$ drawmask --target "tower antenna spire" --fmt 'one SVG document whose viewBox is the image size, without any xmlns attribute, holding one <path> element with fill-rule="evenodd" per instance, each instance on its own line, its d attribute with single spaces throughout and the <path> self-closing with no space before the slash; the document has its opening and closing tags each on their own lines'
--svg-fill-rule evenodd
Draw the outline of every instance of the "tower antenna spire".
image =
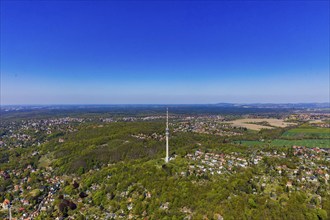
<svg viewBox="0 0 330 220">
<path fill-rule="evenodd" d="M 168 144 L 169 140 L 169 134 L 168 119 L 168 109 L 167 107 L 166 114 L 167 114 L 166 117 L 166 153 L 165 162 L 167 163 L 169 160 L 169 142 Z"/>
</svg>

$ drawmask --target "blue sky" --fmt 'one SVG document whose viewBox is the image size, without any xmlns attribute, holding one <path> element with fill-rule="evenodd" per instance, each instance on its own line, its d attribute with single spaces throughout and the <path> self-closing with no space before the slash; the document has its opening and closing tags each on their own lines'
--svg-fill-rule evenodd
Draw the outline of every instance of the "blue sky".
<svg viewBox="0 0 330 220">
<path fill-rule="evenodd" d="M 265 102 L 329 102 L 329 1 L 190 1 L 23 1 L 1 1 L 1 104 L 163 104 L 172 103 Z"/>
</svg>

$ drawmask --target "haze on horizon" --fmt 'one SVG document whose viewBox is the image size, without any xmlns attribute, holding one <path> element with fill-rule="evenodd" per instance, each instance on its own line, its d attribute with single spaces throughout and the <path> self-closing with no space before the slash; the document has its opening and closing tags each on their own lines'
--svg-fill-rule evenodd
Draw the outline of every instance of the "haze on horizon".
<svg viewBox="0 0 330 220">
<path fill-rule="evenodd" d="M 329 53 L 329 1 L 283 1 L 277 2 L 245 1 L 199 1 L 187 2 L 160 1 L 156 2 L 148 1 L 11 1 L 3 0 L 1 6 L 1 105 L 16 104 L 196 104 L 228 102 L 241 103 L 330 102 Z"/>
</svg>

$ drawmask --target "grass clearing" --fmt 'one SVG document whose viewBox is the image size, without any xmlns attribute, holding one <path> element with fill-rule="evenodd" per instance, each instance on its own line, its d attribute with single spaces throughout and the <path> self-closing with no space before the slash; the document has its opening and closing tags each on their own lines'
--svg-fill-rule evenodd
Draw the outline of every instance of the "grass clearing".
<svg viewBox="0 0 330 220">
<path fill-rule="evenodd" d="M 237 141 L 234 143 L 241 143 L 242 145 L 249 146 L 263 146 L 267 145 L 279 147 L 286 146 L 298 146 L 315 147 L 326 148 L 330 148 L 330 139 L 313 139 L 293 140 L 289 140 L 279 139 L 275 139 L 275 140 L 257 141 Z"/>
<path fill-rule="evenodd" d="M 288 131 L 283 134 L 282 137 L 309 137 L 307 136 L 313 137 L 326 138 L 330 138 L 330 128 L 326 128 L 308 127 L 301 127 L 299 128 L 295 128 Z"/>
<path fill-rule="evenodd" d="M 39 167 L 45 168 L 49 167 L 52 161 L 49 157 L 48 155 L 46 155 L 42 156 L 39 160 Z"/>
</svg>

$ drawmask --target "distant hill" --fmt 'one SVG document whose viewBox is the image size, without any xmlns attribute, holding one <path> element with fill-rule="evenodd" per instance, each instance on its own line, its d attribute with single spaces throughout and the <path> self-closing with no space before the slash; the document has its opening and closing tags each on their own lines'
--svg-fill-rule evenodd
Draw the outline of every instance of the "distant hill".
<svg viewBox="0 0 330 220">
<path fill-rule="evenodd" d="M 235 103 L 219 103 L 215 104 L 216 106 L 223 107 L 231 107 L 258 108 L 289 108 L 304 109 L 311 108 L 315 109 L 324 108 L 330 108 L 330 103 L 325 103 L 327 102 L 323 103 Z"/>
<path fill-rule="evenodd" d="M 136 115 L 155 115 L 164 114 L 166 107 L 169 107 L 171 114 L 183 114 L 187 115 L 194 114 L 235 114 L 239 115 L 246 114 L 265 114 L 292 113 L 296 111 L 303 111 L 316 110 L 319 112 L 328 112 L 330 109 L 330 103 L 285 103 L 281 104 L 277 103 L 253 103 L 249 104 L 239 103 L 219 103 L 215 104 L 141 104 L 137 105 L 133 104 L 121 105 L 46 105 L 1 105 L 0 110 L 1 119 L 14 118 L 18 119 L 23 118 L 61 117 L 74 116 L 97 116 L 104 115 L 102 116 L 111 115 L 127 116 Z"/>
</svg>

